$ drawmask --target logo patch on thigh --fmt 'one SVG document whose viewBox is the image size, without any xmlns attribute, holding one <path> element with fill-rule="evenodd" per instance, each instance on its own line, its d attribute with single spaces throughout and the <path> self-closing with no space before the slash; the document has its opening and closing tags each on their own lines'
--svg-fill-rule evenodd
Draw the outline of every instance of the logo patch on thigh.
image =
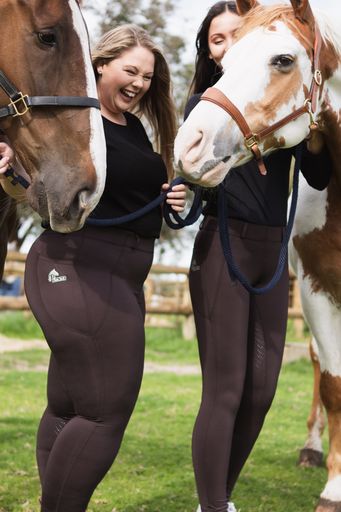
<svg viewBox="0 0 341 512">
<path fill-rule="evenodd" d="M 65 275 L 60 275 L 58 271 L 55 268 L 51 270 L 48 275 L 48 281 L 53 284 L 55 283 L 68 281 L 67 280 L 67 276 Z"/>
</svg>

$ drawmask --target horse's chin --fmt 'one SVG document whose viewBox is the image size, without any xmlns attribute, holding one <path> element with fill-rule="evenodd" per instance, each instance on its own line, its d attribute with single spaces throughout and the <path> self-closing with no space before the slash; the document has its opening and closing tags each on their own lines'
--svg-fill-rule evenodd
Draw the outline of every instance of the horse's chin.
<svg viewBox="0 0 341 512">
<path fill-rule="evenodd" d="M 90 213 L 89 211 L 81 210 L 77 213 L 73 213 L 72 217 L 69 212 L 68 214 L 62 216 L 57 213 L 49 211 L 49 209 L 46 202 L 44 200 L 44 204 L 39 203 L 39 207 L 36 201 L 29 201 L 30 206 L 37 212 L 42 219 L 42 225 L 48 225 L 54 231 L 61 233 L 69 233 L 80 230 L 84 226 L 86 219 Z"/>
<path fill-rule="evenodd" d="M 51 217 L 48 222 L 49 222 L 50 228 L 54 231 L 65 234 L 80 230 L 84 225 L 84 221 L 82 222 L 64 222 L 66 221 L 61 222 Z"/>
<path fill-rule="evenodd" d="M 69 233 L 80 230 L 84 226 L 86 219 L 89 215 L 90 211 L 84 209 L 80 209 L 77 213 L 72 211 L 72 217 L 69 212 L 68 214 L 61 216 L 54 212 L 51 212 L 47 218 L 50 226 L 52 230 L 57 232 L 64 233 Z"/>
<path fill-rule="evenodd" d="M 183 172 L 182 175 L 191 182 L 202 187 L 207 188 L 212 188 L 217 186 L 223 181 L 227 174 L 231 166 L 226 164 L 226 163 L 221 161 L 217 165 L 201 174 L 199 178 L 195 178 L 193 174 Z"/>
</svg>

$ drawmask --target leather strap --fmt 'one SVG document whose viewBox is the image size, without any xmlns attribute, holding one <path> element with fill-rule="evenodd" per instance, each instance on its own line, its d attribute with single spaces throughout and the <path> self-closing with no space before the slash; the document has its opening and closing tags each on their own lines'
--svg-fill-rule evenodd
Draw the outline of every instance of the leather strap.
<svg viewBox="0 0 341 512">
<path fill-rule="evenodd" d="M 98 99 L 90 97 L 74 96 L 32 96 L 24 95 L 20 92 L 0 69 L 0 86 L 10 99 L 11 103 L 6 106 L 0 108 L 0 118 L 3 118 L 11 116 L 13 117 L 23 115 L 31 108 L 36 107 L 48 107 L 52 108 L 59 107 L 69 107 L 92 108 L 100 109 L 100 104 Z"/>
<path fill-rule="evenodd" d="M 226 97 L 224 93 L 215 87 L 211 87 L 206 90 L 201 97 L 201 100 L 209 101 L 217 105 L 228 113 L 235 121 L 244 135 L 245 145 L 253 154 L 257 162 L 261 174 L 266 174 L 266 170 L 259 147 L 259 142 L 275 131 L 306 113 L 310 114 L 310 124 L 311 130 L 316 124 L 312 114 L 316 112 L 319 90 L 323 82 L 323 78 L 319 67 L 322 44 L 322 38 L 317 24 L 315 22 L 315 36 L 312 65 L 313 71 L 313 76 L 309 94 L 303 105 L 291 113 L 275 123 L 261 130 L 257 133 L 253 133 L 243 115 L 235 105 Z"/>
</svg>

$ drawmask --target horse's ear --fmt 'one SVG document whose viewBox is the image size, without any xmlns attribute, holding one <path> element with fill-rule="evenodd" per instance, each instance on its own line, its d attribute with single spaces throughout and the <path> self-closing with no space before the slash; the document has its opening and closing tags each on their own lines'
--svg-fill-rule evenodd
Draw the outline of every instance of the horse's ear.
<svg viewBox="0 0 341 512">
<path fill-rule="evenodd" d="M 257 0 L 236 0 L 237 10 L 237 11 L 239 15 L 243 15 L 245 14 L 251 9 L 259 4 Z"/>
<path fill-rule="evenodd" d="M 292 6 L 294 10 L 296 18 L 297 18 L 302 22 L 308 21 L 314 19 L 314 18 L 309 2 L 309 0 L 290 0 Z"/>
</svg>

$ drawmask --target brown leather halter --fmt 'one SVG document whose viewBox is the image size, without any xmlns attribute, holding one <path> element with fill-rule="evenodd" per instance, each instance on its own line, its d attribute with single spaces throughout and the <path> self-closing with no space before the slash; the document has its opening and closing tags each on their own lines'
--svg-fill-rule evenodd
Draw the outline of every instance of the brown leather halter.
<svg viewBox="0 0 341 512">
<path fill-rule="evenodd" d="M 257 162 L 261 174 L 266 174 L 266 170 L 261 152 L 259 148 L 259 142 L 270 134 L 304 114 L 308 113 L 310 116 L 310 129 L 314 129 L 317 125 L 313 115 L 316 110 L 319 89 L 323 81 L 322 74 L 319 68 L 320 57 L 320 53 L 322 45 L 322 38 L 317 24 L 315 22 L 315 38 L 313 58 L 312 64 L 313 68 L 313 77 L 309 93 L 302 106 L 272 125 L 261 130 L 257 133 L 252 132 L 245 118 L 239 110 L 225 95 L 225 94 L 215 87 L 211 87 L 206 90 L 201 97 L 201 100 L 209 101 L 217 105 L 227 112 L 235 121 L 244 135 L 244 142 L 246 146 L 252 153 Z"/>
</svg>

